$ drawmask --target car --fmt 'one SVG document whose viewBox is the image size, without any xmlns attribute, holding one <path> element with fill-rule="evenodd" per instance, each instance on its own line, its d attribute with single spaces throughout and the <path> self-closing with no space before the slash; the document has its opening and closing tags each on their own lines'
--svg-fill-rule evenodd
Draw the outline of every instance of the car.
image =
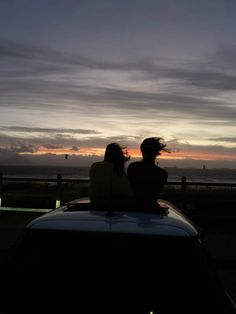
<svg viewBox="0 0 236 314">
<path fill-rule="evenodd" d="M 223 287 L 213 267 L 200 232 L 185 215 L 172 204 L 164 200 L 158 200 L 160 211 L 155 212 L 151 211 L 139 212 L 128 208 L 123 210 L 95 210 L 91 208 L 89 198 L 74 200 L 31 221 L 25 228 L 23 233 L 1 266 L 1 297 L 0 312 L 5 313 L 40 313 L 65 311 L 67 313 L 184 313 L 236 313 L 236 308 L 234 303 Z"/>
</svg>

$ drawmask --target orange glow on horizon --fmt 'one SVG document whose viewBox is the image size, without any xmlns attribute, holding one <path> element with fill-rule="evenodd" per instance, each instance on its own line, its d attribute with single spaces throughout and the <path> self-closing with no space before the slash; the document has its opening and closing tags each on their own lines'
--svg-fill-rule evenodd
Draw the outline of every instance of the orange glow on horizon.
<svg viewBox="0 0 236 314">
<path fill-rule="evenodd" d="M 180 151 L 178 152 L 174 152 L 168 153 L 164 152 L 157 158 L 165 160 L 181 160 L 185 159 L 200 160 L 236 160 L 236 154 L 229 154 L 215 153 L 211 152 L 209 153 L 198 151 Z M 97 156 L 103 157 L 105 152 L 105 148 L 101 148 L 81 147 L 78 151 L 70 149 L 72 147 L 65 147 L 61 148 L 49 149 L 44 147 L 40 147 L 37 152 L 33 153 L 21 153 L 23 154 L 38 155 L 51 154 L 62 155 L 69 154 L 67 155 L 88 156 Z M 141 153 L 139 149 L 128 149 L 128 152 L 131 158 L 141 158 Z"/>
<path fill-rule="evenodd" d="M 71 147 L 65 147 L 61 148 L 49 149 L 45 147 L 40 147 L 37 152 L 36 152 L 31 155 L 39 155 L 50 154 L 63 155 L 67 154 L 69 155 L 88 156 L 92 156 L 90 155 L 97 156 L 103 156 L 104 154 L 104 148 L 93 148 L 83 147 L 78 150 L 72 150 Z"/>
<path fill-rule="evenodd" d="M 174 152 L 170 154 L 166 153 L 161 156 L 160 158 L 165 159 L 184 159 L 203 160 L 213 160 L 211 161 L 218 160 L 236 160 L 236 155 L 234 154 L 227 154 L 215 153 L 211 152 L 209 153 L 198 151 L 183 151 L 179 152 Z"/>
</svg>

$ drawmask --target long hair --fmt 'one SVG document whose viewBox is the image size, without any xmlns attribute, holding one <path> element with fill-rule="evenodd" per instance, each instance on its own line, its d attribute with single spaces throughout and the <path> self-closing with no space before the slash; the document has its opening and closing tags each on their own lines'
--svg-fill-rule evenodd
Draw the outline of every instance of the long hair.
<svg viewBox="0 0 236 314">
<path fill-rule="evenodd" d="M 127 153 L 124 152 L 124 148 L 122 148 L 119 144 L 115 143 L 110 143 L 112 144 L 107 145 L 105 152 L 104 160 L 107 161 L 111 162 L 113 165 L 113 169 L 116 174 L 122 176 L 125 172 L 125 168 L 124 166 L 125 162 L 129 160 L 130 158 L 130 157 Z"/>
</svg>

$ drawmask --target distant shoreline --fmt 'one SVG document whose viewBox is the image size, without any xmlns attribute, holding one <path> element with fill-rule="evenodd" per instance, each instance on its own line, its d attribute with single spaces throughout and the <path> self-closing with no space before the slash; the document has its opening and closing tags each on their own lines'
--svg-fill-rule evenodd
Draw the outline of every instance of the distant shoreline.
<svg viewBox="0 0 236 314">
<path fill-rule="evenodd" d="M 2 167 L 3 168 L 23 168 L 21 167 L 30 168 L 60 168 L 58 167 L 67 168 L 88 168 L 91 166 L 90 164 L 86 165 L 67 165 L 63 164 L 59 165 L 55 165 L 37 164 L 0 164 L 0 171 Z M 236 166 L 235 168 L 227 167 L 209 167 L 209 166 L 204 168 L 200 166 L 196 167 L 190 167 L 170 166 L 161 166 L 165 169 L 170 170 L 177 170 L 175 169 L 184 170 L 215 170 L 236 171 Z"/>
<path fill-rule="evenodd" d="M 3 177 L 8 177 L 15 178 L 19 177 L 26 178 L 52 178 L 56 179 L 58 174 L 61 174 L 62 178 L 67 179 L 89 179 L 89 166 L 48 166 L 50 165 L 44 166 L 21 166 L 17 165 L 15 166 L 5 165 L 0 167 L 0 172 Z M 182 177 L 186 177 L 188 182 L 218 183 L 236 183 L 236 169 L 220 168 L 203 169 L 195 168 L 164 167 L 167 171 L 169 175 L 168 178 L 168 182 L 181 182 Z"/>
</svg>

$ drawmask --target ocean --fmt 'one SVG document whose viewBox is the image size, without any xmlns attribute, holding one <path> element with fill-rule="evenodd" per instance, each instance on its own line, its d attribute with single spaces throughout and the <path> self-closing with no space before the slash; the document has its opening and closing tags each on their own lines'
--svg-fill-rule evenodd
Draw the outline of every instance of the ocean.
<svg viewBox="0 0 236 314">
<path fill-rule="evenodd" d="M 37 178 L 56 178 L 58 174 L 62 174 L 62 178 L 71 179 L 85 179 L 89 178 L 89 167 L 62 167 L 54 166 L 56 167 L 42 166 L 0 166 L 0 171 L 4 177 L 8 177 Z M 168 181 L 171 182 L 181 181 L 181 177 L 185 176 L 189 182 L 230 183 L 236 183 L 236 169 L 210 169 L 182 168 L 178 168 L 172 167 L 170 168 L 164 168 L 169 172 Z"/>
</svg>

